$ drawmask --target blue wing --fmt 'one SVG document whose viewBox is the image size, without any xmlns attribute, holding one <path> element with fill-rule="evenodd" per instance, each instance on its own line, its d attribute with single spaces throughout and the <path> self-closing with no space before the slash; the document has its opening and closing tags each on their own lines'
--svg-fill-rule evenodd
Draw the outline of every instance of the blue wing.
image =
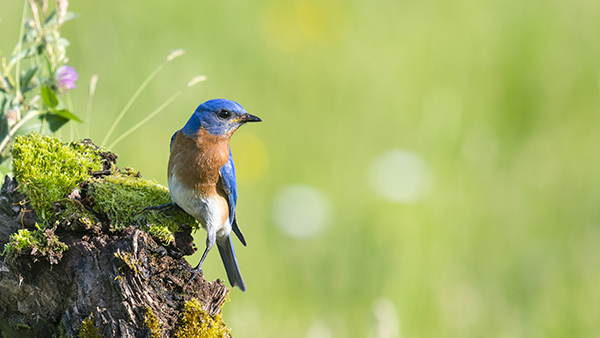
<svg viewBox="0 0 600 338">
<path fill-rule="evenodd" d="M 228 162 L 220 169 L 220 185 L 223 189 L 228 198 L 229 210 L 229 220 L 232 226 L 232 230 L 237 236 L 243 245 L 246 246 L 246 242 L 242 233 L 237 224 L 237 221 L 235 213 L 235 209 L 237 201 L 237 185 L 234 165 L 232 156 L 231 149 L 230 149 Z"/>
<path fill-rule="evenodd" d="M 220 180 L 224 190 L 228 198 L 229 208 L 229 221 L 232 223 L 235 215 L 235 210 L 237 199 L 237 185 L 234 165 L 232 155 L 230 149 L 229 159 L 227 163 L 220 169 Z"/>
<path fill-rule="evenodd" d="M 179 131 L 179 130 L 175 132 L 171 138 L 170 143 L 170 151 L 172 150 L 173 144 L 175 140 L 176 136 Z"/>
</svg>

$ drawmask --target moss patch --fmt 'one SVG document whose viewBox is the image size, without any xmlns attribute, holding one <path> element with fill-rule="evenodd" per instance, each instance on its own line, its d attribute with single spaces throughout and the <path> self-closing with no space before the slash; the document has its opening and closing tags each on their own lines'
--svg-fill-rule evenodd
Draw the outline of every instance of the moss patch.
<svg viewBox="0 0 600 338">
<path fill-rule="evenodd" d="M 173 239 L 173 233 L 179 230 L 179 224 L 190 224 L 197 228 L 197 223 L 193 217 L 180 210 L 175 211 L 172 215 L 160 215 L 155 211 L 143 211 L 144 207 L 159 205 L 171 202 L 170 194 L 167 188 L 163 187 L 155 181 L 142 179 L 132 168 L 126 168 L 121 172 L 117 172 L 103 178 L 94 180 L 88 187 L 88 195 L 93 197 L 94 211 L 104 214 L 109 218 L 112 230 L 136 224 L 167 246 Z"/>
<path fill-rule="evenodd" d="M 144 308 L 145 312 L 145 323 L 146 327 L 150 330 L 150 334 L 149 337 L 152 338 L 158 338 L 162 337 L 161 332 L 163 328 L 163 324 L 159 322 L 153 311 L 150 307 L 146 307 Z"/>
<path fill-rule="evenodd" d="M 179 327 L 175 335 L 176 338 L 198 338 L 221 337 L 231 337 L 230 331 L 223 322 L 221 313 L 215 316 L 211 316 L 204 311 L 201 304 L 197 299 L 194 298 L 186 303 L 184 312 L 181 316 L 179 322 Z"/>
<path fill-rule="evenodd" d="M 20 253 L 29 250 L 37 244 L 38 240 L 37 236 L 27 229 L 21 229 L 11 235 L 10 236 L 10 241 L 4 248 L 2 255 L 10 254 L 15 253 Z"/>
<path fill-rule="evenodd" d="M 99 329 L 95 325 L 95 321 L 93 313 L 90 316 L 83 320 L 79 326 L 79 332 L 78 337 L 83 338 L 98 338 L 103 337 L 98 333 Z"/>
<path fill-rule="evenodd" d="M 79 141 L 68 143 L 63 143 L 52 137 L 31 133 L 30 135 L 16 137 L 12 152 L 14 173 L 20 184 L 19 191 L 27 196 L 27 200 L 22 203 L 34 209 L 40 222 L 38 229 L 32 232 L 23 230 L 14 235 L 4 249 L 4 254 L 17 254 L 31 249 L 50 259 L 54 257 L 51 250 L 60 251 L 66 248 L 53 233 L 46 233 L 51 224 L 58 225 L 59 231 L 91 231 L 95 232 L 105 229 L 115 230 L 131 226 L 137 226 L 165 245 L 169 245 L 174 239 L 174 232 L 178 231 L 180 225 L 188 225 L 194 230 L 199 228 L 198 222 L 191 216 L 179 209 L 161 213 L 155 210 L 144 211 L 145 207 L 163 204 L 171 201 L 168 189 L 151 180 L 145 180 L 131 168 L 121 170 L 114 165 L 117 156 L 109 152 L 105 152 L 88 141 Z"/>
<path fill-rule="evenodd" d="M 5 246 L 2 255 L 6 255 L 6 262 L 13 266 L 16 258 L 29 251 L 32 262 L 35 262 L 41 259 L 46 259 L 52 264 L 57 264 L 62 257 L 62 253 L 68 249 L 67 245 L 59 241 L 57 236 L 54 234 L 56 227 L 50 228 L 44 230 L 36 224 L 37 229 L 33 231 L 26 229 L 21 229 L 10 236 L 10 240 Z"/>
<path fill-rule="evenodd" d="M 135 258 L 133 254 L 124 251 L 120 251 L 120 249 L 119 249 L 114 253 L 115 257 L 119 258 L 122 263 L 121 267 L 119 267 L 118 271 L 121 272 L 125 269 L 128 268 L 132 271 L 139 274 L 140 272 L 138 268 L 140 264 L 140 262 Z"/>
<path fill-rule="evenodd" d="M 32 207 L 36 210 L 38 217 L 44 227 L 49 224 L 54 215 L 52 202 L 64 199 L 79 184 L 91 178 L 90 170 L 97 171 L 102 169 L 102 160 L 97 151 L 88 145 L 78 142 L 73 142 L 69 144 L 62 143 L 58 139 L 47 136 L 32 133 L 26 136 L 18 136 L 13 145 L 12 153 L 14 173 L 21 184 L 19 190 L 30 198 Z"/>
</svg>

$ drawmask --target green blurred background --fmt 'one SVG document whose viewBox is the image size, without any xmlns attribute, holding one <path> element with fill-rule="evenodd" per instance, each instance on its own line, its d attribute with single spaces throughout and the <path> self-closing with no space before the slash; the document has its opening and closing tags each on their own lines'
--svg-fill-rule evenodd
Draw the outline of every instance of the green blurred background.
<svg viewBox="0 0 600 338">
<path fill-rule="evenodd" d="M 239 179 L 238 219 L 249 245 L 235 245 L 248 292 L 233 291 L 223 317 L 236 337 L 600 337 L 600 94 L 600 1 L 517 0 L 341 1 L 296 0 L 282 1 L 103 1 L 73 1 L 69 9 L 82 15 L 64 26 L 63 36 L 70 40 L 69 62 L 80 74 L 78 89 L 72 92 L 76 115 L 84 117 L 90 76 L 99 74 L 91 124 L 91 138 L 99 144 L 115 118 L 138 87 L 172 49 L 183 48 L 187 54 L 169 63 L 140 97 L 122 121 L 111 141 L 153 110 L 195 75 L 207 75 L 209 80 L 190 89 L 154 119 L 115 147 L 120 166 L 130 166 L 165 185 L 169 139 L 200 103 L 216 96 L 235 100 L 265 122 L 242 127 L 231 140 Z M 0 0 L 0 49 L 8 55 L 17 41 L 22 1 Z M 208 280 L 227 277 L 216 252 L 211 252 L 203 269 Z M 205 232 L 196 233 L 197 247 L 204 248 Z"/>
</svg>

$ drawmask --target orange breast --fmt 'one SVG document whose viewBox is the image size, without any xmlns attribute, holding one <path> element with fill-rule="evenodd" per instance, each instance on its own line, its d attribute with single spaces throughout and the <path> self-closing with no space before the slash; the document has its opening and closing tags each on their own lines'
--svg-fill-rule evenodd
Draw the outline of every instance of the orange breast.
<svg viewBox="0 0 600 338">
<path fill-rule="evenodd" d="M 221 136 L 208 133 L 202 126 L 197 134 L 192 137 L 187 136 L 181 131 L 178 132 L 174 141 L 169 160 L 168 169 L 168 175 L 169 179 L 175 174 L 178 181 L 188 189 L 193 190 L 197 195 L 206 196 L 217 194 L 216 186 L 219 179 L 219 170 L 229 160 L 229 143 L 230 135 Z"/>
</svg>

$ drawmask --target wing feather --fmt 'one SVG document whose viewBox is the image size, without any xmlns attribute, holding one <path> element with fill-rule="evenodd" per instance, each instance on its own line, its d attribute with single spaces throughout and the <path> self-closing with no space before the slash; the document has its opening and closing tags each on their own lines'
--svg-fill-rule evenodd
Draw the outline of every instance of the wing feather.
<svg viewBox="0 0 600 338">
<path fill-rule="evenodd" d="M 221 188 L 227 197 L 229 208 L 229 219 L 233 231 L 239 239 L 242 244 L 246 247 L 246 241 L 241 231 L 238 226 L 235 211 L 237 200 L 237 185 L 234 164 L 230 148 L 229 159 L 225 165 L 220 170 L 220 176 L 218 184 L 219 188 Z"/>
</svg>

